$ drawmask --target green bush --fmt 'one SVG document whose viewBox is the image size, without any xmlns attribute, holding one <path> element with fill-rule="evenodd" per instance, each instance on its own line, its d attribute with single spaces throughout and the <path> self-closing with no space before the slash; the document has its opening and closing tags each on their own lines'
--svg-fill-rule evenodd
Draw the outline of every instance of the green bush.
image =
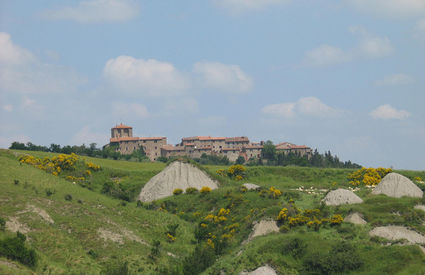
<svg viewBox="0 0 425 275">
<path fill-rule="evenodd" d="M 48 188 L 44 190 L 46 191 L 45 192 L 48 197 L 56 193 L 56 190 Z"/>
<path fill-rule="evenodd" d="M 0 217 L 0 231 L 5 231 L 6 224 L 6 220 L 4 218 Z"/>
<path fill-rule="evenodd" d="M 0 256 L 5 257 L 12 260 L 16 260 L 25 265 L 32 267 L 36 266 L 37 260 L 37 256 L 34 249 L 30 249 L 25 246 L 25 242 L 26 238 L 22 233 L 18 232 L 17 233 L 16 237 L 8 238 L 0 240 Z"/>
<path fill-rule="evenodd" d="M 183 193 L 183 190 L 179 188 L 173 190 L 173 195 L 179 195 Z"/>
<path fill-rule="evenodd" d="M 193 187 L 189 187 L 185 190 L 186 194 L 193 194 L 198 192 L 198 189 L 197 189 Z"/>
<path fill-rule="evenodd" d="M 18 185 L 19 184 L 19 180 L 15 179 L 14 182 L 15 185 Z"/>
<path fill-rule="evenodd" d="M 67 193 L 64 197 L 65 200 L 70 201 L 72 200 L 72 195 L 68 194 Z"/>
</svg>

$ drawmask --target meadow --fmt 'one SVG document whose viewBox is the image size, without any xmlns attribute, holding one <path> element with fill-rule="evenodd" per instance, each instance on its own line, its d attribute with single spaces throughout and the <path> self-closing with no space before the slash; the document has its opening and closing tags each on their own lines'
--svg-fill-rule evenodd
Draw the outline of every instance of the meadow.
<svg viewBox="0 0 425 275">
<path fill-rule="evenodd" d="M 282 274 L 425 274 L 425 256 L 418 246 L 408 245 L 370 237 L 367 233 L 375 226 L 391 224 L 406 225 L 425 235 L 425 213 L 412 207 L 424 203 L 423 199 L 407 198 L 398 199 L 371 195 L 369 188 L 360 186 L 356 193 L 365 200 L 362 204 L 333 207 L 323 206 L 320 202 L 328 190 L 352 187 L 347 176 L 355 170 L 345 169 L 294 167 L 247 167 L 242 180 L 217 175 L 216 171 L 230 167 L 206 165 L 201 167 L 221 183 L 219 189 L 203 193 L 181 194 L 150 203 L 137 202 L 137 195 L 146 182 L 165 167 L 165 163 L 134 162 L 84 157 L 79 159 L 101 166 L 101 170 L 90 174 L 84 184 L 70 181 L 61 176 L 56 176 L 30 165 L 20 163 L 18 158 L 24 154 L 30 154 L 40 158 L 57 156 L 52 153 L 11 150 L 0 150 L 0 217 L 10 221 L 16 221 L 15 226 L 25 231 L 27 247 L 36 250 L 37 264 L 33 267 L 0 256 L 0 273 L 5 274 L 221 274 L 235 274 L 267 264 Z M 354 211 L 362 213 L 368 224 L 362 226 L 341 222 L 333 224 L 328 222 L 315 228 L 302 224 L 290 225 L 280 221 L 281 232 L 258 237 L 247 243 L 254 222 L 264 219 L 276 220 L 283 207 L 305 215 L 306 211 L 317 209 L 320 217 L 327 220 L 338 214 L 343 217 Z M 425 171 L 397 171 L 413 180 L 418 177 L 425 178 Z M 262 187 L 256 191 L 246 191 L 241 185 L 247 182 L 254 183 Z M 12 238 L 17 234 L 7 230 L 0 232 L 0 239 Z"/>
</svg>

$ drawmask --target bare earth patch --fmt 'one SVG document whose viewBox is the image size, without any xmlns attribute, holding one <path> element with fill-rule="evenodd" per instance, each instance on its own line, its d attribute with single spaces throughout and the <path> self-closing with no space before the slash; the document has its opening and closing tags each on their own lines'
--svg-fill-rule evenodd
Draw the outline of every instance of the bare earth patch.
<svg viewBox="0 0 425 275">
<path fill-rule="evenodd" d="M 404 196 L 413 197 L 419 197 L 419 198 L 423 196 L 423 191 L 417 186 L 409 179 L 397 173 L 390 173 L 385 176 L 372 192 L 372 194 L 383 194 L 392 197 L 399 198 Z"/>
<path fill-rule="evenodd" d="M 363 219 L 362 215 L 356 212 L 350 214 L 344 218 L 344 222 L 346 222 L 361 225 L 367 224 L 367 222 Z"/>
<path fill-rule="evenodd" d="M 251 272 L 241 272 L 240 275 L 277 275 L 276 271 L 272 268 L 269 266 L 268 265 L 260 267 L 255 270 Z"/>
<path fill-rule="evenodd" d="M 335 206 L 339 205 L 348 204 L 354 204 L 361 203 L 364 201 L 363 200 L 350 190 L 343 189 L 339 188 L 341 189 L 334 190 L 328 193 L 323 200 L 323 202 L 327 205 Z"/>
<path fill-rule="evenodd" d="M 198 190 L 206 186 L 212 189 L 218 188 L 217 183 L 210 178 L 205 172 L 194 166 L 192 164 L 175 161 L 169 165 L 161 172 L 149 180 L 149 182 L 143 187 L 138 199 L 144 202 L 149 202 L 166 197 L 172 196 L 175 189 L 180 189 L 185 190 L 190 187 L 197 188 Z"/>
<path fill-rule="evenodd" d="M 124 243 L 122 235 L 118 234 L 102 228 L 99 228 L 98 231 L 99 236 L 105 241 L 109 241 L 107 240 L 121 244 L 123 244 Z"/>
<path fill-rule="evenodd" d="M 410 230 L 402 226 L 384 226 L 380 227 L 377 227 L 370 231 L 369 234 L 371 236 L 375 236 L 384 238 L 392 241 L 405 239 L 406 240 L 411 244 L 425 244 L 425 236 L 422 235 L 416 232 L 417 231 Z"/>
<path fill-rule="evenodd" d="M 46 211 L 33 205 L 27 205 L 26 209 L 16 213 L 18 214 L 22 214 L 30 212 L 32 212 L 36 214 L 42 218 L 42 219 L 48 223 L 53 224 L 54 224 L 54 221 Z"/>
<path fill-rule="evenodd" d="M 260 236 L 265 235 L 276 232 L 279 232 L 279 228 L 277 225 L 276 221 L 270 220 L 261 220 L 260 222 L 256 222 L 254 225 L 252 232 L 248 238 L 248 241 L 250 241 L 254 238 Z"/>
<path fill-rule="evenodd" d="M 10 217 L 8 221 L 6 223 L 6 229 L 12 232 L 16 232 L 18 231 L 25 234 L 29 232 L 30 230 L 26 225 L 19 222 L 17 217 Z"/>
</svg>

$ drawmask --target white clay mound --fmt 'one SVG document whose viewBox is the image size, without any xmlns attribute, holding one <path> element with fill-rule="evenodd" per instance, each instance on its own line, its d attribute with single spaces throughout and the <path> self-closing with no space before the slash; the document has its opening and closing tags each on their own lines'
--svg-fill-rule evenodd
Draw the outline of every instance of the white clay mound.
<svg viewBox="0 0 425 275">
<path fill-rule="evenodd" d="M 423 197 L 423 191 L 418 187 L 409 179 L 399 174 L 395 173 L 390 173 L 385 176 L 372 192 L 372 194 L 383 194 L 392 197 L 399 198 L 404 196 L 413 197 Z"/>
<path fill-rule="evenodd" d="M 182 189 L 184 192 L 189 186 L 199 190 L 203 187 L 208 187 L 212 189 L 218 188 L 217 183 L 210 178 L 206 173 L 191 164 L 175 161 L 168 166 L 161 172 L 152 178 L 142 189 L 138 199 L 144 202 L 149 202 L 173 195 L 173 191 L 176 189 Z"/>
<path fill-rule="evenodd" d="M 268 265 L 260 267 L 255 270 L 251 272 L 241 272 L 240 275 L 277 275 L 276 271 L 272 268 L 269 266 Z"/>
<path fill-rule="evenodd" d="M 332 191 L 327 194 L 323 200 L 323 201 L 326 205 L 337 206 L 337 205 L 350 204 L 362 203 L 364 201 L 354 193 L 352 191 L 344 189 L 338 189 Z"/>
<path fill-rule="evenodd" d="M 405 239 L 406 240 L 411 244 L 425 244 L 425 236 L 422 235 L 412 230 L 410 230 L 402 226 L 383 226 L 381 227 L 377 227 L 370 231 L 369 234 L 371 236 L 375 236 L 387 239 L 392 241 Z"/>
</svg>

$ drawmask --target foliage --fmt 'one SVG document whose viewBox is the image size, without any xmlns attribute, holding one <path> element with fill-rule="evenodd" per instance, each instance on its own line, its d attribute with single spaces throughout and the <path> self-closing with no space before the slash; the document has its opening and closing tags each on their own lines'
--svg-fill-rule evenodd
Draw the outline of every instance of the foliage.
<svg viewBox="0 0 425 275">
<path fill-rule="evenodd" d="M 72 195 L 70 194 L 66 194 L 64 197 L 65 200 L 70 201 L 72 200 Z"/>
<path fill-rule="evenodd" d="M 177 188 L 173 190 L 173 195 L 179 195 L 183 193 L 183 190 L 179 188 Z"/>
<path fill-rule="evenodd" d="M 272 141 L 269 140 L 264 143 L 262 153 L 262 157 L 265 159 L 272 161 L 276 159 L 276 148 Z"/>
<path fill-rule="evenodd" d="M 364 168 L 364 167 L 360 169 L 350 174 L 349 173 L 348 179 L 350 180 L 350 184 L 356 186 L 363 185 L 370 186 L 374 186 L 378 184 L 385 175 L 392 172 L 392 168 Z"/>
<path fill-rule="evenodd" d="M 193 194 L 198 192 L 199 191 L 195 188 L 193 187 L 189 187 L 185 190 L 186 194 Z"/>
<path fill-rule="evenodd" d="M 216 171 L 216 174 L 220 176 L 226 176 L 232 179 L 239 180 L 246 178 L 246 169 L 243 165 L 237 164 L 230 166 L 227 170 L 223 169 L 220 169 Z"/>
<path fill-rule="evenodd" d="M 6 220 L 2 217 L 0 217 L 0 231 L 5 231 L 6 225 Z"/>
<path fill-rule="evenodd" d="M 5 257 L 12 260 L 16 260 L 27 266 L 32 267 L 36 266 L 37 260 L 37 256 L 34 249 L 30 249 L 25 246 L 26 237 L 18 231 L 16 237 L 11 237 L 0 240 L 0 256 Z"/>
<path fill-rule="evenodd" d="M 128 263 L 127 261 L 123 262 L 119 261 L 113 261 L 108 263 L 105 268 L 103 274 L 108 275 L 125 275 L 130 274 L 129 272 Z"/>
<path fill-rule="evenodd" d="M 212 190 L 211 188 L 207 186 L 203 186 L 200 191 L 200 193 L 205 195 L 206 194 L 210 193 Z"/>
</svg>

